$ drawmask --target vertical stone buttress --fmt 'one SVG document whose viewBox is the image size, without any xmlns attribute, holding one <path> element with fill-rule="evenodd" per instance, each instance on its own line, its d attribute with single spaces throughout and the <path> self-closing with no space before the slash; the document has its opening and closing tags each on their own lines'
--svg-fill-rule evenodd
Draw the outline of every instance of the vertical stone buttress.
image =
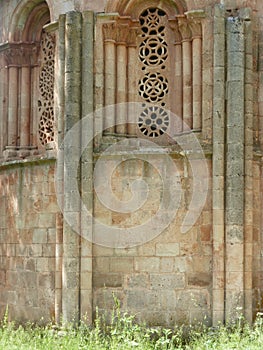
<svg viewBox="0 0 263 350">
<path fill-rule="evenodd" d="M 245 42 L 245 73 L 244 77 L 245 81 L 244 92 L 245 107 L 244 111 L 245 115 L 245 135 L 244 133 L 245 153 L 245 200 L 244 204 L 245 208 L 244 215 L 244 240 L 245 244 L 244 251 L 244 299 L 244 313 L 247 320 L 252 322 L 253 314 L 253 282 L 252 278 L 253 274 L 252 270 L 253 266 L 253 208 L 254 206 L 253 199 L 253 123 L 254 108 L 253 104 L 255 87 L 254 89 L 253 61 L 253 33 L 251 16 L 251 10 L 246 8 L 240 11 L 240 17 L 244 20 Z"/>
<path fill-rule="evenodd" d="M 65 15 L 61 15 L 59 18 L 58 33 L 57 56 L 56 54 L 57 59 L 55 63 L 55 70 L 57 73 L 55 81 L 55 94 L 57 97 L 54 101 L 54 106 L 57 123 L 56 125 L 57 133 L 55 133 L 55 140 L 60 148 L 63 141 L 64 133 L 64 123 L 65 101 L 65 28 Z M 55 287 L 55 314 L 56 322 L 60 322 L 62 315 L 62 273 L 63 251 L 63 220 L 62 213 L 57 215 L 56 226 L 56 264 Z M 62 195 L 63 191 L 62 185 L 64 176 L 62 166 L 57 171 L 58 183 L 62 184 L 58 190 L 60 195 Z"/>
<path fill-rule="evenodd" d="M 224 322 L 225 278 L 225 246 L 224 248 L 225 238 L 224 216 L 225 202 L 224 194 L 225 188 L 225 161 L 224 157 L 225 151 L 225 9 L 220 5 L 216 5 L 214 17 L 214 69 L 213 124 L 213 325 L 219 322 Z"/>
<path fill-rule="evenodd" d="M 82 84 L 82 119 L 90 115 L 88 129 L 83 127 L 82 130 L 85 134 L 82 140 L 87 139 L 92 140 L 87 146 L 81 156 L 81 196 L 83 203 L 91 214 L 93 213 L 93 152 L 94 118 L 93 114 L 94 108 L 94 96 L 93 67 L 94 57 L 93 44 L 94 24 L 94 16 L 93 12 L 88 11 L 83 13 L 82 42 L 82 75 L 83 79 Z M 80 316 L 87 318 L 87 322 L 92 322 L 92 239 L 93 225 L 92 218 L 89 220 L 88 225 L 84 224 L 83 215 L 85 215 L 85 211 L 81 207 L 81 249 L 80 272 Z"/>
<path fill-rule="evenodd" d="M 83 204 L 92 213 L 93 199 L 93 142 L 89 143 L 81 155 L 82 138 L 93 140 L 93 114 L 89 121 L 89 129 L 82 127 L 82 120 L 93 112 L 93 100 L 94 96 L 93 87 L 93 29 L 94 25 L 93 12 L 87 11 L 82 14 L 75 12 L 70 12 L 65 15 L 61 15 L 59 19 L 59 44 L 57 52 L 57 66 L 58 76 L 56 82 L 56 88 L 57 100 L 55 105 L 57 118 L 57 142 L 60 147 L 67 133 L 76 124 L 80 136 L 72 141 L 72 148 L 75 153 L 75 157 L 61 169 L 57 170 L 59 195 L 64 196 L 65 204 L 64 209 L 67 213 L 68 218 L 70 213 L 78 223 L 77 232 L 74 231 L 69 222 L 63 219 L 63 225 L 58 221 L 57 234 L 56 273 L 56 320 L 61 316 L 64 321 L 78 321 L 83 315 L 89 323 L 92 319 L 92 219 L 87 228 L 87 220 L 83 220 L 82 214 L 86 212 L 82 209 Z M 66 198 L 74 180 L 64 169 L 78 169 L 79 190 L 83 203 Z M 60 235 L 62 225 L 63 236 Z M 63 255 L 61 251 L 61 245 L 63 249 Z"/>
<path fill-rule="evenodd" d="M 253 208 L 252 183 L 253 136 L 252 129 L 253 124 L 252 35 L 250 13 L 248 9 L 241 9 L 236 14 L 226 17 L 224 6 L 218 5 L 215 7 L 214 28 L 214 99 L 213 122 L 213 222 L 214 226 L 213 239 L 213 320 L 214 324 L 234 319 L 239 313 L 244 313 L 248 320 L 252 320 L 252 234 L 253 220 L 252 212 Z"/>
<path fill-rule="evenodd" d="M 245 49 L 244 22 L 238 17 L 231 16 L 226 19 L 227 45 L 227 101 L 226 132 L 226 200 L 225 216 L 226 240 L 225 244 L 226 250 L 226 296 L 225 315 L 227 320 L 231 319 L 238 310 L 236 308 L 244 309 L 244 183 L 244 150 L 244 120 L 244 83 L 245 61 Z"/>
<path fill-rule="evenodd" d="M 82 33 L 82 21 L 81 14 L 77 12 L 70 12 L 66 14 L 65 23 L 65 103 L 64 126 L 64 131 L 65 135 L 74 125 L 80 121 L 81 115 L 81 55 Z M 73 230 L 69 223 L 64 220 L 63 225 L 63 253 L 62 276 L 62 314 L 65 321 L 79 320 L 80 314 L 80 235 Z M 72 140 L 72 146 L 75 151 L 75 157 L 71 160 L 71 164 L 65 164 L 66 169 L 74 168 L 78 168 L 80 152 L 80 136 L 79 139 Z M 74 202 L 66 198 L 66 203 L 70 206 L 63 209 L 71 213 L 80 219 L 80 204 L 78 201 Z M 67 172 L 64 176 L 64 194 L 68 194 L 74 180 Z"/>
</svg>

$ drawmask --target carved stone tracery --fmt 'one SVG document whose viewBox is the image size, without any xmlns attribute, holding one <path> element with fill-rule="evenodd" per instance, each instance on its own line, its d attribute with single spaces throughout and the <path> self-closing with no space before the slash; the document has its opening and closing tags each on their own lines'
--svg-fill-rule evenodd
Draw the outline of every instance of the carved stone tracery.
<svg viewBox="0 0 263 350">
<path fill-rule="evenodd" d="M 169 126 L 169 117 L 165 110 L 157 105 L 160 104 L 163 108 L 166 104 L 166 97 L 169 91 L 169 83 L 167 75 L 167 64 L 169 53 L 166 30 L 167 22 L 167 17 L 165 12 L 157 8 L 147 8 L 141 15 L 139 19 L 141 27 L 141 42 L 139 46 L 139 59 L 142 64 L 141 69 L 144 74 L 144 76 L 140 79 L 138 92 L 143 100 L 153 105 L 153 106 L 145 108 L 145 110 L 140 115 L 138 123 L 139 129 L 144 136 L 155 138 L 164 134 Z"/>
<path fill-rule="evenodd" d="M 152 131 L 146 135 L 145 130 L 150 130 L 148 126 L 142 133 L 148 137 L 158 137 L 162 135 L 164 130 L 159 125 L 165 125 L 165 127 L 173 128 L 172 133 L 176 134 L 193 129 L 200 132 L 202 125 L 202 26 L 201 22 L 204 15 L 204 11 L 185 12 L 173 10 L 166 4 L 153 0 L 149 0 L 133 8 L 132 14 L 108 15 L 107 20 L 102 24 L 103 32 L 105 61 L 104 70 L 105 74 L 104 87 L 104 105 L 127 102 L 141 102 L 143 108 L 154 106 L 165 108 L 175 114 L 177 118 L 176 122 L 172 120 L 166 119 L 164 124 L 152 124 Z M 135 136 L 143 123 L 144 117 L 128 115 L 124 112 L 118 113 L 118 108 L 116 115 L 110 120 L 104 118 L 105 134 L 127 134 Z M 123 125 L 128 122 L 128 125 L 122 128 L 108 127 L 108 125 Z M 132 127 L 128 126 L 132 123 L 137 127 L 137 131 Z"/>
<path fill-rule="evenodd" d="M 53 141 L 54 141 L 54 65 L 55 45 L 55 41 L 53 36 L 49 33 L 43 32 L 41 44 L 41 52 L 40 54 L 41 62 L 39 78 L 39 89 L 40 97 L 38 101 L 38 105 L 40 117 L 39 124 L 39 137 L 42 145 L 45 145 Z"/>
</svg>

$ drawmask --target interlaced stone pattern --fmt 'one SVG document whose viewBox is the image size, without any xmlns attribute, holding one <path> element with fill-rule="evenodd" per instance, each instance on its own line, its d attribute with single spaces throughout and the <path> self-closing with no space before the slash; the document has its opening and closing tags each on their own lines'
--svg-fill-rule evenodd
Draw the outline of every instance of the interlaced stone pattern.
<svg viewBox="0 0 263 350">
<path fill-rule="evenodd" d="M 39 135 L 40 141 L 43 146 L 53 141 L 54 141 L 54 68 L 55 42 L 54 38 L 51 34 L 44 31 L 42 35 L 41 46 L 41 54 L 40 52 L 41 63 L 39 79 L 39 89 L 40 97 L 38 101 L 38 107 L 40 116 L 39 125 Z"/>
<path fill-rule="evenodd" d="M 146 107 L 140 115 L 138 125 L 140 130 L 145 136 L 153 138 L 159 137 L 165 133 L 169 125 L 169 116 L 162 107 L 166 107 L 165 98 L 169 91 L 169 87 L 168 80 L 166 76 L 168 53 L 168 47 L 166 39 L 166 34 L 165 25 L 167 21 L 167 17 L 165 12 L 157 8 L 148 8 L 140 15 L 141 35 L 142 39 L 139 48 L 139 58 L 142 64 L 142 71 L 144 75 L 139 82 L 139 87 L 138 91 L 143 100 L 155 106 Z"/>
</svg>

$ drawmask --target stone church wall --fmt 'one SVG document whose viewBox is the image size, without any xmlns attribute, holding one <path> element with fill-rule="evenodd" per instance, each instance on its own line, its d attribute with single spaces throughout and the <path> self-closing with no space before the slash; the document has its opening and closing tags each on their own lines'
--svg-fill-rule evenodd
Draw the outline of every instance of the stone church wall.
<svg viewBox="0 0 263 350">
<path fill-rule="evenodd" d="M 97 310 L 110 313 L 116 296 L 123 310 L 136 314 L 137 319 L 155 325 L 172 326 L 176 323 L 194 323 L 200 320 L 213 325 L 236 317 L 239 310 L 250 322 L 262 308 L 262 95 L 262 59 L 263 7 L 259 0 L 145 0 L 73 1 L 14 0 L 0 1 L 0 298 L 0 316 L 8 309 L 10 319 L 20 321 L 78 320 L 85 316 L 91 323 Z"/>
<path fill-rule="evenodd" d="M 1 212 L 1 242 L 0 246 L 1 258 L 1 318 L 5 312 L 8 304 L 8 314 L 11 319 L 17 319 L 23 322 L 29 320 L 40 321 L 41 316 L 46 323 L 55 313 L 55 293 L 56 255 L 56 245 L 60 231 L 60 214 L 58 210 L 54 185 L 54 160 L 42 163 L 35 162 L 7 164 L 1 166 Z"/>
</svg>

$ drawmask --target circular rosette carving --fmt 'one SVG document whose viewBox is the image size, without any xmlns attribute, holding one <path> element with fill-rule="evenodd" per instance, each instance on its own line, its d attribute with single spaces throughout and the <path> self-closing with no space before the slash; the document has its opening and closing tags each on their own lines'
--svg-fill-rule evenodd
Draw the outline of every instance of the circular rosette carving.
<svg viewBox="0 0 263 350">
<path fill-rule="evenodd" d="M 169 116 L 168 114 L 163 108 L 155 106 L 145 108 L 139 117 L 138 126 L 141 133 L 146 136 L 151 138 L 155 138 L 160 136 L 164 134 L 167 130 L 169 126 Z"/>
<path fill-rule="evenodd" d="M 152 67 L 157 67 L 163 64 L 166 60 L 168 56 L 168 49 L 167 44 L 163 38 L 158 36 L 151 36 L 147 38 L 140 44 L 140 46 L 139 55 L 140 59 L 144 65 Z"/>
<path fill-rule="evenodd" d="M 149 73 L 145 75 L 145 77 L 140 80 L 139 83 L 139 90 L 140 96 L 146 100 L 147 102 L 154 103 L 158 102 L 164 99 L 165 96 L 168 92 L 168 81 L 163 75 L 158 72 L 152 72 L 154 73 Z"/>
<path fill-rule="evenodd" d="M 148 8 L 141 14 L 140 19 L 140 23 L 143 29 L 144 28 L 155 28 L 159 26 L 161 17 L 163 17 L 165 16 L 165 12 L 157 8 Z"/>
</svg>

